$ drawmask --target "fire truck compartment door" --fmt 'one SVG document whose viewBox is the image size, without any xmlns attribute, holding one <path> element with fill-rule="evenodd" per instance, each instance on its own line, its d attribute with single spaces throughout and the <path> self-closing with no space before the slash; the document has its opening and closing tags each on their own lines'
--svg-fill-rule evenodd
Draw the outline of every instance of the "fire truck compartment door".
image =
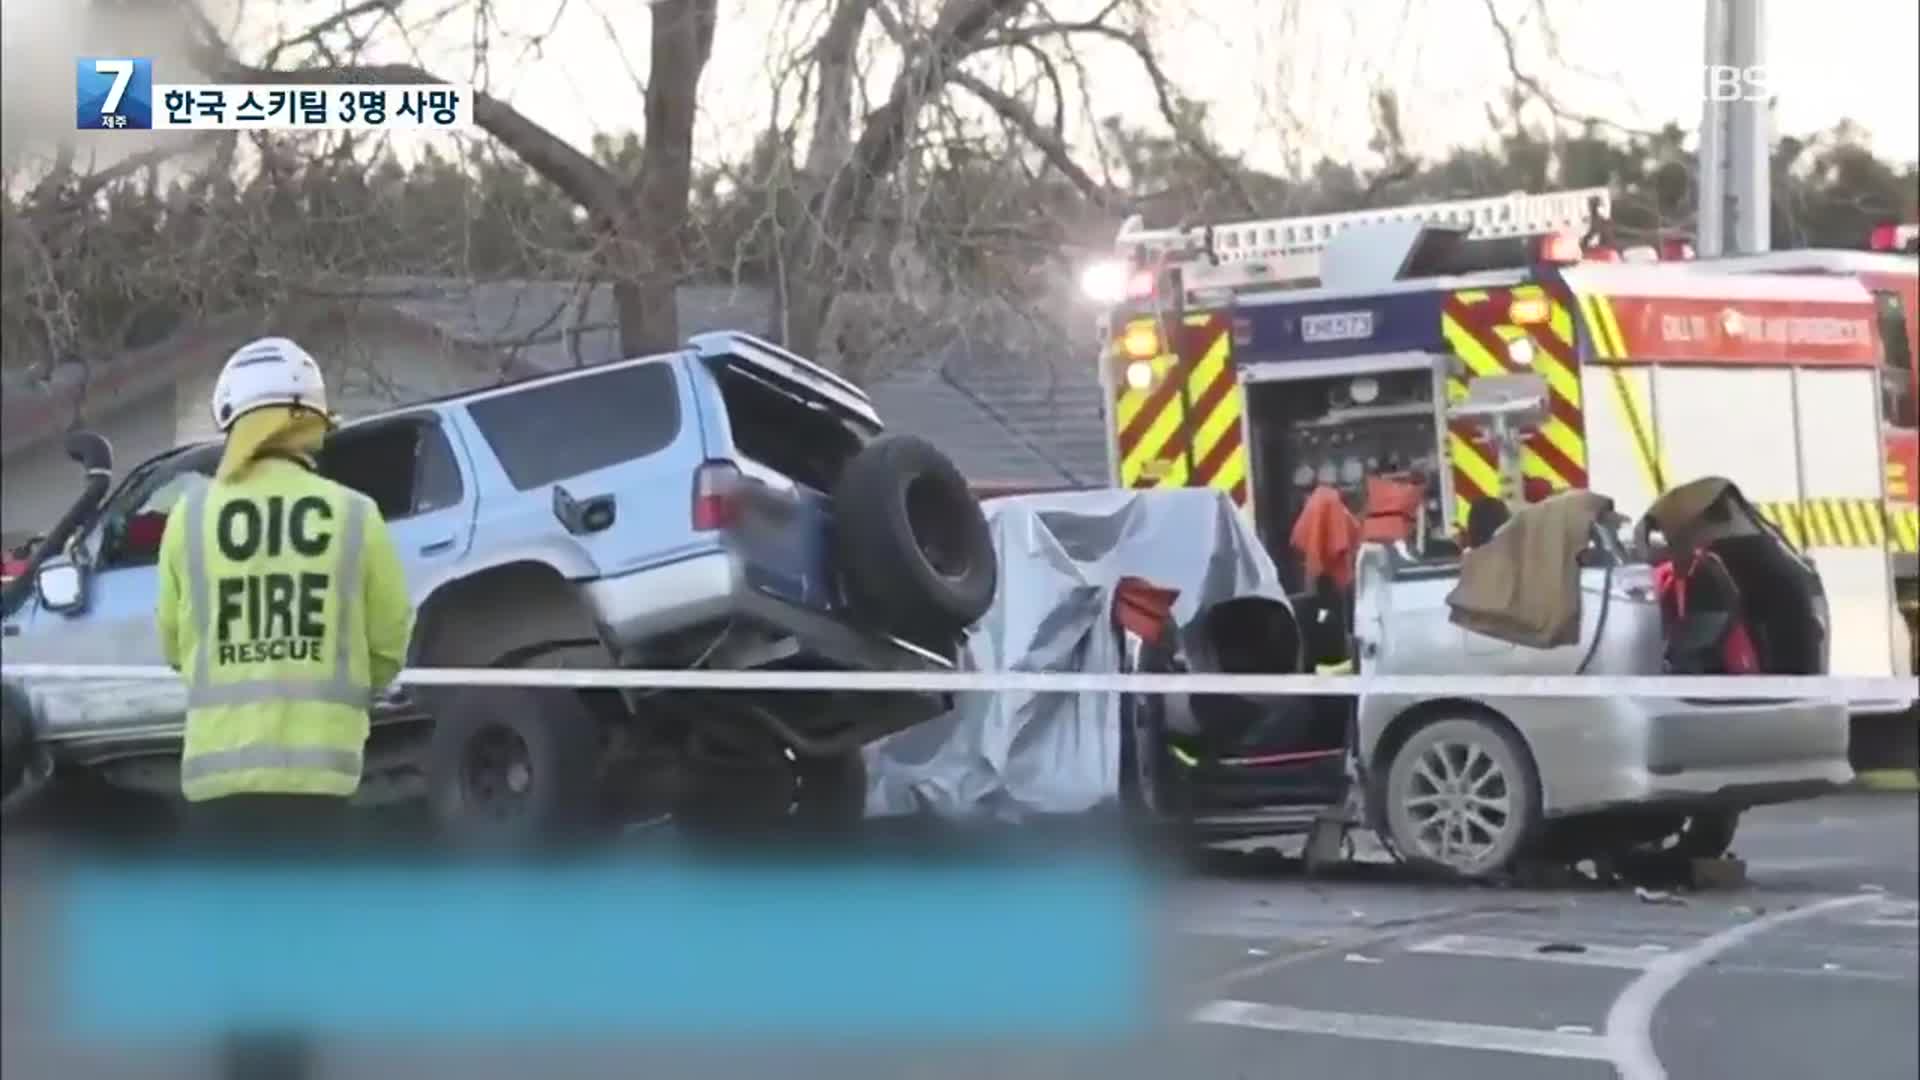
<svg viewBox="0 0 1920 1080">
<path fill-rule="evenodd" d="M 1839 675 L 1890 676 L 1898 673 L 1901 648 L 1895 627 L 1899 620 L 1884 532 L 1884 458 L 1878 414 L 1880 387 L 1878 372 L 1864 369 L 1802 370 L 1796 372 L 1799 436 L 1803 485 L 1802 542 L 1816 565 L 1828 594 L 1834 622 L 1830 660 L 1832 672 Z"/>
<path fill-rule="evenodd" d="M 1832 621 L 1829 666 L 1833 675 L 1885 676 L 1894 674 L 1894 598 L 1885 547 L 1862 510 L 1880 505 L 1883 475 L 1878 423 L 1878 373 L 1864 368 L 1714 367 L 1687 365 L 1656 365 L 1649 394 L 1655 453 L 1668 489 L 1705 476 L 1723 476 L 1731 481 L 1814 562 L 1828 596 Z"/>
</svg>

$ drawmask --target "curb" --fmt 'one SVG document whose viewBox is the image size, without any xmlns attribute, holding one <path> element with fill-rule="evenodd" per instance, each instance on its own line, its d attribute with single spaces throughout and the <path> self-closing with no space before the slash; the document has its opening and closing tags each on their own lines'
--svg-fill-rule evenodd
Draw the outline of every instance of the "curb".
<svg viewBox="0 0 1920 1080">
<path fill-rule="evenodd" d="M 1906 769 L 1882 769 L 1878 770 L 1863 770 L 1856 773 L 1855 786 L 1863 790 L 1889 792 L 1920 792 L 1920 770 Z"/>
</svg>

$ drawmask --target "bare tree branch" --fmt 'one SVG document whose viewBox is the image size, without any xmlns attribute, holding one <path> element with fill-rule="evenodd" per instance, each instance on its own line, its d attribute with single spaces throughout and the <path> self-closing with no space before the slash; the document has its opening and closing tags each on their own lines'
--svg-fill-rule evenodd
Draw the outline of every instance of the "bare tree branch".
<svg viewBox="0 0 1920 1080">
<path fill-rule="evenodd" d="M 1123 202 L 1123 194 L 1093 178 L 1073 157 L 1060 134 L 1045 129 L 1024 104 L 963 70 L 956 70 L 952 77 L 954 82 L 985 103 L 1017 129 L 1023 137 L 1042 153 L 1046 160 L 1092 202 L 1103 208 L 1110 208 Z"/>
<path fill-rule="evenodd" d="M 1501 43 L 1504 61 L 1517 92 L 1541 105 L 1558 120 L 1589 126 L 1608 128 L 1625 134 L 1650 138 L 1658 135 L 1655 131 L 1624 125 L 1604 117 L 1572 110 L 1564 106 L 1539 78 L 1526 72 L 1520 61 L 1517 34 L 1501 15 L 1494 0 L 1482 0 L 1484 10 Z"/>
</svg>

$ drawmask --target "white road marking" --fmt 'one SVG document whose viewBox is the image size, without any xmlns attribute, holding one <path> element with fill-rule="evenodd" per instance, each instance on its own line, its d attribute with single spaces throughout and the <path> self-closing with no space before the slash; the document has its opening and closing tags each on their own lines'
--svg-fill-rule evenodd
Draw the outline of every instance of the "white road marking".
<svg viewBox="0 0 1920 1080">
<path fill-rule="evenodd" d="M 1920 917 L 1884 917 L 1865 920 L 1857 924 L 1865 927 L 1920 930 Z"/>
<path fill-rule="evenodd" d="M 1450 934 L 1411 945 L 1406 951 L 1410 953 L 1528 961 L 1634 970 L 1644 970 L 1666 953 L 1661 951 L 1577 942 L 1582 952 L 1540 951 L 1554 943 L 1543 940 L 1514 939 L 1465 934 Z"/>
<path fill-rule="evenodd" d="M 1534 1029 L 1368 1014 L 1320 1011 L 1236 1000 L 1216 1000 L 1198 1008 L 1189 1016 L 1194 1022 L 1275 1031 L 1509 1053 L 1563 1059 L 1609 1061 L 1608 1041 L 1601 1036 Z"/>
<path fill-rule="evenodd" d="M 1879 928 L 1908 929 L 1920 929 L 1920 902 L 1894 899 L 1883 899 L 1866 917 L 1856 920 L 1850 920 L 1851 925 Z"/>
<path fill-rule="evenodd" d="M 1651 1029 L 1660 1002 L 1681 981 L 1719 955 L 1771 930 L 1846 908 L 1881 900 L 1873 893 L 1829 899 L 1794 910 L 1773 913 L 1710 936 L 1681 952 L 1664 955 L 1654 962 L 1615 999 L 1606 1017 L 1604 1041 L 1620 1080 L 1666 1080 L 1667 1074 L 1653 1047 Z"/>
<path fill-rule="evenodd" d="M 1759 858 L 1746 860 L 1746 870 L 1750 878 L 1754 874 L 1781 873 L 1801 873 L 1820 870 L 1828 870 L 1864 864 L 1865 860 L 1857 857 L 1823 856 L 1803 856 L 1795 857 Z"/>
</svg>

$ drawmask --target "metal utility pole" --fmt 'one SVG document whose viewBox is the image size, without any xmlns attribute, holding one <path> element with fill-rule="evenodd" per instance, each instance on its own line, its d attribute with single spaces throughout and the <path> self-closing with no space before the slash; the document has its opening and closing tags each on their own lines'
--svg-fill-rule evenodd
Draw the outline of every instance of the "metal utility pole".
<svg viewBox="0 0 1920 1080">
<path fill-rule="evenodd" d="M 1706 0 L 1703 113 L 1698 155 L 1699 199 L 1696 249 L 1702 256 L 1764 252 L 1770 248 L 1770 84 L 1766 76 L 1764 38 L 1764 0 Z"/>
</svg>

